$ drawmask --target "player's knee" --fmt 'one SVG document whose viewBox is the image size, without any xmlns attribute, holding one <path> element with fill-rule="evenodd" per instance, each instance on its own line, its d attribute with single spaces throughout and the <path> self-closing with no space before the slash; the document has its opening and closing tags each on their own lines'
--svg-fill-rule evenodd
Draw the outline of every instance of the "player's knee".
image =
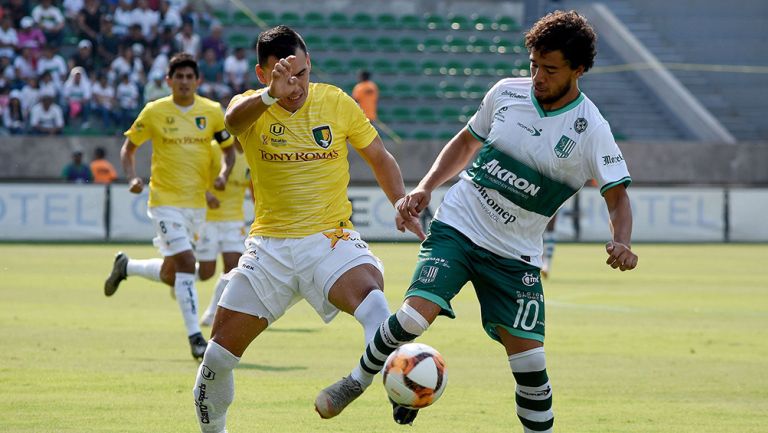
<svg viewBox="0 0 768 433">
<path fill-rule="evenodd" d="M 198 278 L 202 281 L 206 281 L 210 279 L 214 274 L 215 273 L 215 269 L 209 269 L 206 267 L 201 266 L 198 271 Z"/>
<path fill-rule="evenodd" d="M 160 278 L 162 282 L 172 287 L 175 285 L 175 270 L 173 269 L 166 269 L 162 268 L 160 274 Z"/>
<path fill-rule="evenodd" d="M 429 321 L 418 311 L 409 305 L 404 303 L 399 310 L 395 314 L 398 321 L 402 328 L 409 333 L 418 336 L 422 334 L 429 326 Z"/>
</svg>

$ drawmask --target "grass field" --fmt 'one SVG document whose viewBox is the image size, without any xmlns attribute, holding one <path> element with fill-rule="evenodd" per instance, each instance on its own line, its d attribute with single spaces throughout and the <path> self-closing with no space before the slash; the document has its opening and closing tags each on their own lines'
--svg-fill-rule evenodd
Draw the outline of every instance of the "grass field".
<svg viewBox="0 0 768 433">
<path fill-rule="evenodd" d="M 622 274 L 605 266 L 602 245 L 558 245 L 553 277 L 546 282 L 548 371 L 554 386 L 555 431 L 568 433 L 607 432 L 743 433 L 768 432 L 768 245 L 636 245 L 641 264 L 636 271 Z M 166 287 L 134 277 L 125 282 L 113 299 L 102 296 L 102 283 L 117 245 L 12 245 L 0 245 L 0 394 L 4 407 L 0 412 L 0 432 L 196 432 L 192 393 L 196 365 L 189 353 L 179 312 Z M 299 304 L 251 346 L 235 373 L 236 397 L 229 414 L 230 432 L 286 433 L 347 432 L 522 432 L 514 411 L 514 382 L 501 346 L 488 339 L 482 331 L 474 292 L 467 287 L 454 301 L 457 320 L 441 318 L 419 341 L 435 346 L 446 358 L 450 380 L 443 398 L 433 407 L 423 410 L 412 428 L 397 426 L 391 420 L 389 406 L 379 381 L 337 419 L 322 421 L 311 409 L 317 391 L 348 372 L 361 354 L 362 334 L 356 322 L 346 315 L 325 326 L 306 304 Z M 389 306 L 396 307 L 409 280 L 417 244 L 373 244 L 374 251 L 385 262 Z M 156 255 L 152 247 L 129 245 L 120 247 L 136 258 Z M 203 307 L 207 302 L 214 282 L 199 284 Z"/>
</svg>

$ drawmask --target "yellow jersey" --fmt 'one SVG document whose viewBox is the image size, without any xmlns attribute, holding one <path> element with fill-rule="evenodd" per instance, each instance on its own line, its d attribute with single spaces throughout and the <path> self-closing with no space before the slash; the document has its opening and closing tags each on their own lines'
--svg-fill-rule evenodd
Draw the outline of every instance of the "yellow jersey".
<svg viewBox="0 0 768 433">
<path fill-rule="evenodd" d="M 347 195 L 347 189 L 350 178 L 347 141 L 356 149 L 366 148 L 378 134 L 355 101 L 340 89 L 328 84 L 310 83 L 306 103 L 293 114 L 276 104 L 269 107 L 251 127 L 238 136 L 250 166 L 255 199 L 254 221 L 249 235 L 288 238 L 303 237 L 337 227 L 353 228 L 350 220 L 352 207 Z M 243 97 L 261 93 L 264 89 L 247 91 L 233 98 L 230 106 Z"/>
<path fill-rule="evenodd" d="M 243 208 L 245 192 L 250 182 L 248 165 L 245 156 L 238 151 L 235 151 L 235 162 L 229 177 L 224 191 L 220 191 L 213 188 L 213 183 L 221 168 L 221 160 L 222 152 L 220 147 L 217 142 L 211 141 L 211 167 L 210 169 L 211 177 L 208 191 L 212 193 L 220 202 L 220 207 L 216 209 L 207 208 L 206 221 L 238 221 L 242 222 L 245 218 Z"/>
<path fill-rule="evenodd" d="M 131 127 L 124 135 L 136 146 L 140 146 L 148 140 L 152 140 L 151 176 L 149 186 L 150 191 L 148 207 L 167 206 L 190 208 L 206 208 L 205 192 L 208 186 L 210 177 L 211 142 L 214 138 L 223 148 L 233 144 L 233 138 L 225 129 L 223 112 L 219 103 L 195 94 L 194 105 L 184 113 L 173 101 L 172 96 L 165 97 L 149 103 L 143 109 Z"/>
</svg>

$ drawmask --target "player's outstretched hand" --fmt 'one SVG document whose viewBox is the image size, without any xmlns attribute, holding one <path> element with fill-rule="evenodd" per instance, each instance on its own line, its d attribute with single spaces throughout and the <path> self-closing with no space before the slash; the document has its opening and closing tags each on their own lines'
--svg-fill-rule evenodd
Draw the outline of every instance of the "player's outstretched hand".
<svg viewBox="0 0 768 433">
<path fill-rule="evenodd" d="M 136 194 L 140 194 L 143 190 L 143 181 L 140 177 L 136 177 L 132 179 L 131 179 L 129 183 L 129 191 L 132 193 Z"/>
<path fill-rule="evenodd" d="M 396 227 L 400 232 L 404 232 L 406 229 L 413 233 L 422 241 L 427 237 L 424 232 L 418 217 L 410 216 L 407 218 L 403 218 L 399 211 L 396 215 Z"/>
<path fill-rule="evenodd" d="M 296 56 L 291 55 L 286 58 L 280 59 L 275 65 L 271 73 L 271 81 L 268 90 L 270 96 L 274 98 L 280 98 L 290 96 L 298 87 L 298 79 L 294 74 L 301 68 L 296 63 Z"/>
<path fill-rule="evenodd" d="M 431 198 L 431 192 L 420 188 L 416 188 L 396 202 L 395 206 L 402 218 L 406 220 L 410 217 L 418 217 L 421 212 L 428 206 Z"/>
<path fill-rule="evenodd" d="M 619 269 L 622 271 L 632 270 L 638 265 L 638 256 L 632 252 L 629 246 L 621 243 L 611 241 L 606 244 L 606 251 L 609 256 L 606 262 L 609 265 L 614 269 Z"/>
</svg>

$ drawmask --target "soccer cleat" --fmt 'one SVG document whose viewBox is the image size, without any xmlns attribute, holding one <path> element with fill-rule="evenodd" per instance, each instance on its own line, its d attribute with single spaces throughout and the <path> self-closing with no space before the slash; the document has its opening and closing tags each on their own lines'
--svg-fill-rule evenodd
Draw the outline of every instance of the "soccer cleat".
<svg viewBox="0 0 768 433">
<path fill-rule="evenodd" d="M 402 425 L 412 425 L 415 419 L 418 414 L 418 409 L 412 409 L 399 405 L 390 399 L 393 406 L 393 418 L 396 423 Z"/>
<path fill-rule="evenodd" d="M 108 297 L 113 295 L 117 290 L 121 282 L 127 278 L 127 266 L 129 258 L 124 252 L 118 252 L 115 257 L 112 270 L 104 284 L 104 294 Z"/>
<path fill-rule="evenodd" d="M 362 385 L 350 376 L 346 376 L 337 382 L 320 391 L 315 401 L 315 411 L 324 419 L 332 418 L 340 414 L 344 409 L 347 406 L 364 392 Z"/>
<path fill-rule="evenodd" d="M 207 343 L 201 333 L 197 333 L 188 337 L 192 355 L 195 360 L 202 361 L 205 352 L 207 347 Z"/>
</svg>

